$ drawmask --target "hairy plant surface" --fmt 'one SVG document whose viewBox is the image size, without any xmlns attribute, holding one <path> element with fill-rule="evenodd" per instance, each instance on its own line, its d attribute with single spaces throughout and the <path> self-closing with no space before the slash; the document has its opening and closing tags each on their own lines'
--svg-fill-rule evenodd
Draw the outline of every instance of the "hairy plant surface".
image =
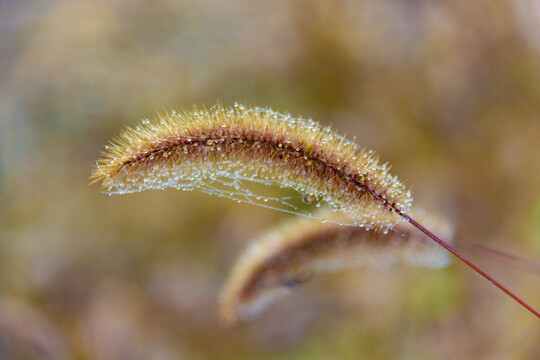
<svg viewBox="0 0 540 360">
<path fill-rule="evenodd" d="M 259 238 L 251 242 L 235 263 L 233 270 L 222 292 L 220 300 L 220 310 L 222 318 L 228 322 L 252 320 L 276 300 L 285 296 L 316 273 L 333 272 L 364 265 L 373 266 L 388 266 L 399 262 L 410 265 L 437 268 L 447 266 L 449 259 L 448 254 L 408 222 L 398 223 L 393 230 L 385 233 L 353 225 L 353 220 L 341 214 L 317 214 L 322 217 L 327 217 L 337 222 L 321 222 L 313 219 L 299 218 L 264 234 Z M 443 219 L 423 214 L 421 220 L 435 230 L 447 241 L 452 241 L 453 227 Z"/>
<path fill-rule="evenodd" d="M 445 241 L 411 217 L 412 195 L 396 177 L 389 174 L 387 164 L 380 164 L 377 156 L 316 122 L 279 113 L 267 108 L 251 108 L 235 103 L 234 108 L 224 108 L 219 104 L 207 110 L 194 107 L 191 111 L 174 112 L 160 117 L 158 122 L 142 121 L 142 125 L 124 130 L 118 137 L 114 138 L 92 175 L 95 181 L 102 180 L 103 187 L 108 194 L 122 194 L 150 189 L 162 189 L 170 187 L 186 190 L 199 189 L 208 193 L 299 214 L 298 208 L 284 198 L 275 198 L 255 193 L 243 182 L 277 186 L 297 190 L 306 202 L 326 203 L 332 211 L 348 215 L 354 219 L 354 224 L 369 230 L 373 228 L 387 232 L 402 220 L 407 221 L 530 311 L 540 318 L 540 313 L 464 256 Z M 279 202 L 287 208 L 265 205 L 268 201 Z"/>
<path fill-rule="evenodd" d="M 207 110 L 195 108 L 191 111 L 175 112 L 160 116 L 157 122 L 144 121 L 134 129 L 129 127 L 111 142 L 93 174 L 94 180 L 103 180 L 103 190 L 110 194 L 118 194 L 170 187 L 186 190 L 196 189 L 246 202 L 256 203 L 286 211 L 299 212 L 297 208 L 285 198 L 274 198 L 254 192 L 248 184 L 253 183 L 291 188 L 301 193 L 305 201 L 328 204 L 333 211 L 348 214 L 359 226 L 387 228 L 400 221 L 399 217 L 389 213 L 393 210 L 408 212 L 412 202 L 412 195 L 397 178 L 388 172 L 390 166 L 381 163 L 373 151 L 364 149 L 311 120 L 301 119 L 279 113 L 267 108 L 248 108 L 238 104 L 231 108 L 223 108 L 219 104 Z M 378 216 L 382 211 L 388 216 Z"/>
</svg>

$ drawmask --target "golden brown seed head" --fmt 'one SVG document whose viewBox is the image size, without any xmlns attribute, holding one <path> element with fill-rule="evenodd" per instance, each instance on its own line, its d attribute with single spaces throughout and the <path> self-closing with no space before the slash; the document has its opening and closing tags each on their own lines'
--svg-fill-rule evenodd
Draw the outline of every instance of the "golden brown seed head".
<svg viewBox="0 0 540 360">
<path fill-rule="evenodd" d="M 367 227 L 388 228 L 400 221 L 396 211 L 405 213 L 409 211 L 412 201 L 412 195 L 397 178 L 389 174 L 389 166 L 380 163 L 374 152 L 366 150 L 313 121 L 279 113 L 267 108 L 251 108 L 236 104 L 231 108 L 225 108 L 218 104 L 209 109 L 195 107 L 191 110 L 159 115 L 157 121 L 144 121 L 135 128 L 127 128 L 108 146 L 92 175 L 93 181 L 101 181 L 105 193 L 121 194 L 151 189 L 161 189 L 169 187 L 186 190 L 198 189 L 204 192 L 297 213 L 298 209 L 284 198 L 273 198 L 256 192 L 250 184 L 275 185 L 296 190 L 305 198 L 313 199 L 317 204 L 327 204 L 332 211 L 346 214 L 355 219 L 356 224 Z"/>
<path fill-rule="evenodd" d="M 292 292 L 295 285 L 308 279 L 314 274 L 324 272 L 332 272 L 360 266 L 384 266 L 400 262 L 405 264 L 428 267 L 445 267 L 449 259 L 448 253 L 442 252 L 438 245 L 432 241 L 407 222 L 401 222 L 388 232 L 370 230 L 357 226 L 348 226 L 339 224 L 351 224 L 353 220 L 343 215 L 328 213 L 319 216 L 330 218 L 337 222 L 322 222 L 311 219 L 300 218 L 261 236 L 258 240 L 251 242 L 235 263 L 233 270 L 220 296 L 220 315 L 226 322 L 247 321 L 257 316 L 274 302 Z M 454 230 L 444 219 L 424 215 L 419 218 L 438 232 L 445 240 L 450 241 Z"/>
</svg>

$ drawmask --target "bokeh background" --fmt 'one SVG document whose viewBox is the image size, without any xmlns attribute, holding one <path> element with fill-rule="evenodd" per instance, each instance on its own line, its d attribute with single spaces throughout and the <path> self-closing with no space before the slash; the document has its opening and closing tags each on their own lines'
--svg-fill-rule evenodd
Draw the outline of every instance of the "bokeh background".
<svg viewBox="0 0 540 360">
<path fill-rule="evenodd" d="M 288 215 L 202 194 L 167 190 L 113 197 L 101 194 L 97 185 L 89 186 L 88 176 L 105 143 L 123 127 L 153 116 L 159 110 L 240 101 L 314 118 L 376 150 L 414 190 L 416 205 L 448 217 L 456 227 L 457 244 L 473 242 L 534 259 L 540 256 L 540 3 L 535 0 L 388 0 L 338 1 L 164 0 L 135 2 L 124 0 L 0 0 L 0 359 L 534 359 L 540 356 L 540 321 L 487 282 L 457 262 L 442 270 L 398 268 L 362 269 L 316 278 L 252 323 L 226 328 L 217 317 L 217 294 L 235 258 L 249 240 L 284 220 Z M 483 253 L 469 256 L 532 304 L 540 308 L 540 274 L 521 271 Z"/>
</svg>

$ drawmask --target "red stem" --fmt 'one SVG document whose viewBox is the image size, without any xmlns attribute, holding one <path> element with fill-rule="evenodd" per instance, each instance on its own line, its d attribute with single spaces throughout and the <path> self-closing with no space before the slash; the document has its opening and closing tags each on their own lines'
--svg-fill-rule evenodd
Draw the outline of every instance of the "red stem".
<svg viewBox="0 0 540 360">
<path fill-rule="evenodd" d="M 473 269 L 479 274 L 488 280 L 493 284 L 503 291 L 539 318 L 540 318 L 540 313 L 504 286 L 486 273 L 477 266 L 462 255 L 456 250 L 451 246 L 424 227 L 406 214 L 400 213 L 402 217 L 429 237 L 449 251 L 463 262 Z"/>
<path fill-rule="evenodd" d="M 470 242 L 461 242 L 457 246 L 458 248 L 466 251 L 478 256 L 481 256 L 489 260 L 506 263 L 506 264 L 519 270 L 533 274 L 537 276 L 540 274 L 540 262 L 530 258 L 520 256 L 491 248 L 487 246 Z"/>
</svg>

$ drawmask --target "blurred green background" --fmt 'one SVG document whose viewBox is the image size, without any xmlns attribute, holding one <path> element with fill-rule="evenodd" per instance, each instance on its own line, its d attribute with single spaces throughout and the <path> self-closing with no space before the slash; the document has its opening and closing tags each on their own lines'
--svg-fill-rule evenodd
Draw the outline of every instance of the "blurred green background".
<svg viewBox="0 0 540 360">
<path fill-rule="evenodd" d="M 202 194 L 167 190 L 113 197 L 101 194 L 97 185 L 88 186 L 90 170 L 107 141 L 122 128 L 165 109 L 241 101 L 313 118 L 375 150 L 414 191 L 415 204 L 448 217 L 456 226 L 456 241 L 471 241 L 532 258 L 540 258 L 540 3 L 535 0 L 391 0 L 337 1 L 163 0 L 140 2 L 121 0 L 0 0 L 0 359 L 532 359 L 540 357 L 540 321 L 494 287 L 457 262 L 445 270 L 407 269 L 362 269 L 314 279 L 288 300 L 276 304 L 256 322 L 230 328 L 223 326 L 217 316 L 217 295 L 232 263 L 248 241 L 286 218 L 284 214 Z M 478 263 L 536 307 L 540 307 L 540 277 L 471 255 Z"/>
</svg>

